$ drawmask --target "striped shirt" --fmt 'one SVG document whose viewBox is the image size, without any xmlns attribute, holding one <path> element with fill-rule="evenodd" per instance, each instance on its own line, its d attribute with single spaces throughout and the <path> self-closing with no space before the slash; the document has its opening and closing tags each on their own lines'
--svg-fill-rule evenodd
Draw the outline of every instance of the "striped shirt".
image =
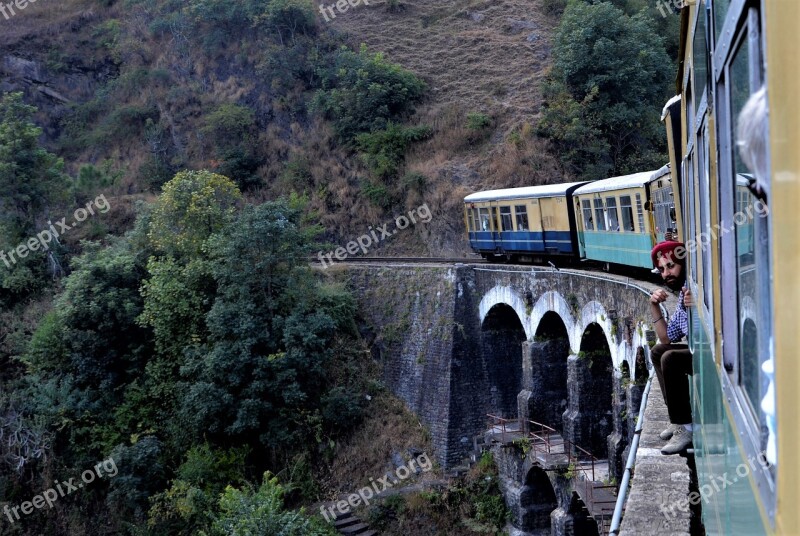
<svg viewBox="0 0 800 536">
<path fill-rule="evenodd" d="M 681 341 L 683 338 L 688 336 L 688 321 L 687 310 L 684 303 L 684 293 L 682 289 L 679 296 L 679 303 L 667 326 L 667 337 L 671 343 L 675 343 Z"/>
</svg>

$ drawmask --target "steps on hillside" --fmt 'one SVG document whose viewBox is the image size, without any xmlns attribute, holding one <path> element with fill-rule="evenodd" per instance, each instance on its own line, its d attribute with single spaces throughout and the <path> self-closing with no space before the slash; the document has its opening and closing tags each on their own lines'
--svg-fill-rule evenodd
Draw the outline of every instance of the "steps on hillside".
<svg viewBox="0 0 800 536">
<path fill-rule="evenodd" d="M 337 532 L 345 536 L 376 536 L 380 533 L 372 529 L 358 517 L 349 512 L 345 514 L 340 514 L 334 519 L 333 524 L 334 527 Z"/>
</svg>

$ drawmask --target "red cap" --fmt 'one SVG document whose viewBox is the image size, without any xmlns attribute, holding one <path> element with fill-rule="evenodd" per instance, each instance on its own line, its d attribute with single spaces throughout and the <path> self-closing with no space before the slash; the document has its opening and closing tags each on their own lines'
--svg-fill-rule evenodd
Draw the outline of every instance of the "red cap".
<svg viewBox="0 0 800 536">
<path fill-rule="evenodd" d="M 682 242 L 672 241 L 665 241 L 656 245 L 651 252 L 651 257 L 654 267 L 658 267 L 658 259 L 663 256 L 668 257 L 674 262 L 683 266 L 685 265 L 686 248 Z M 682 251 L 675 255 L 675 250 L 680 247 Z"/>
</svg>

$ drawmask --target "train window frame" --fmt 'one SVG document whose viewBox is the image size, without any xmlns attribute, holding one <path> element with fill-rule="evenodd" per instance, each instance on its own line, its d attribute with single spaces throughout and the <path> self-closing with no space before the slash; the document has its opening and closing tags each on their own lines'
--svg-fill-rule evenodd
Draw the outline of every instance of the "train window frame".
<svg viewBox="0 0 800 536">
<path fill-rule="evenodd" d="M 590 231 L 594 231 L 594 224 L 592 204 L 590 199 L 581 199 L 581 209 L 583 217 L 584 229 Z"/>
<path fill-rule="evenodd" d="M 606 213 L 608 221 L 608 231 L 613 232 L 621 232 L 619 213 L 617 207 L 617 199 L 613 195 L 605 198 Z M 614 223 L 616 223 L 616 229 L 615 227 Z"/>
<path fill-rule="evenodd" d="M 696 3 L 695 15 L 692 25 L 692 67 L 691 65 L 693 88 L 693 104 L 696 112 L 694 118 L 701 117 L 700 111 L 703 99 L 707 96 L 711 81 L 711 69 L 709 63 L 709 35 L 708 31 L 710 12 L 707 0 L 701 0 Z M 703 49 L 698 51 L 698 37 L 702 37 Z M 696 129 L 696 125 L 691 125 L 692 129 Z"/>
<path fill-rule="evenodd" d="M 490 232 L 492 231 L 490 214 L 489 207 L 480 207 L 479 210 L 480 224 L 480 228 L 481 232 Z"/>
<path fill-rule="evenodd" d="M 528 216 L 527 205 L 514 205 L 514 215 L 517 228 L 517 231 L 521 231 L 526 232 L 530 231 L 529 222 Z"/>
<path fill-rule="evenodd" d="M 510 205 L 501 205 L 499 208 L 500 222 L 501 226 L 500 227 L 501 232 L 515 231 L 514 227 L 512 215 L 512 209 Z"/>
<path fill-rule="evenodd" d="M 598 231 L 606 231 L 605 210 L 604 204 L 602 199 L 599 196 L 593 199 L 594 214 L 595 220 L 595 229 Z"/>
<path fill-rule="evenodd" d="M 762 65 L 764 56 L 763 29 L 756 2 L 741 0 L 731 0 L 724 26 L 714 53 L 714 76 L 717 116 L 718 147 L 720 219 L 722 223 L 730 219 L 739 208 L 737 189 L 737 167 L 735 161 L 737 150 L 734 136 L 737 117 L 731 92 L 735 81 L 731 73 L 735 61 L 743 46 L 748 46 L 748 74 L 749 96 L 758 90 L 763 81 Z M 764 450 L 765 437 L 760 406 L 757 416 L 741 381 L 742 368 L 740 345 L 741 316 L 739 290 L 739 268 L 737 252 L 737 233 L 726 233 L 720 240 L 723 338 L 722 351 L 725 374 L 721 374 L 723 395 L 729 401 L 733 421 L 738 432 L 745 452 L 753 457 Z M 758 299 L 757 313 L 766 324 L 765 336 L 759 338 L 757 345 L 759 355 L 770 355 L 769 341 L 772 333 L 771 305 L 775 301 L 768 277 L 759 277 L 756 282 L 756 289 L 766 300 Z M 770 523 L 774 529 L 776 507 L 775 468 L 771 467 L 769 471 L 753 471 L 753 478 Z M 769 221 L 765 218 L 761 228 L 766 237 L 754 250 L 756 274 L 769 274 Z"/>
<path fill-rule="evenodd" d="M 472 214 L 472 209 L 468 207 L 466 207 L 466 214 L 465 214 L 467 222 L 467 227 L 468 233 L 472 233 L 474 230 L 474 224 Z"/>
<path fill-rule="evenodd" d="M 636 200 L 637 214 L 637 218 L 639 226 L 639 232 L 644 234 L 645 230 L 645 225 L 643 205 L 641 195 L 642 194 L 637 192 L 635 195 Z"/>
<path fill-rule="evenodd" d="M 703 291 L 704 318 L 708 325 L 712 317 L 711 312 L 713 302 L 713 287 L 711 283 L 712 257 L 711 249 L 716 242 L 712 239 L 711 226 L 710 179 L 710 157 L 708 144 L 709 134 L 708 122 L 705 108 L 696 133 L 697 176 L 696 174 L 698 190 L 698 217 L 702 231 L 694 237 L 701 255 L 700 264 L 701 271 L 698 280 Z M 707 325 L 708 333 L 714 333 L 713 326 Z M 703 237 L 708 237 L 708 243 L 703 242 Z"/>
<path fill-rule="evenodd" d="M 633 210 L 632 199 L 631 195 L 620 195 L 620 212 L 623 232 L 636 232 Z M 626 216 L 627 214 L 627 221 L 626 222 Z"/>
</svg>

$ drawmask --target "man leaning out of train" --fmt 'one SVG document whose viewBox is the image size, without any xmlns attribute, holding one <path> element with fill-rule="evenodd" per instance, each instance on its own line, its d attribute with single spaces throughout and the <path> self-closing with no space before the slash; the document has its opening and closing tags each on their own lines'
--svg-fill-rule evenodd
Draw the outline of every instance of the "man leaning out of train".
<svg viewBox="0 0 800 536">
<path fill-rule="evenodd" d="M 660 304 L 668 298 L 668 293 L 663 289 L 656 289 L 650 296 L 651 321 L 660 342 L 651 349 L 651 357 L 670 418 L 670 426 L 661 432 L 660 438 L 669 441 L 661 450 L 662 454 L 668 455 L 682 452 L 692 444 L 692 419 L 688 381 L 687 376 L 692 374 L 692 356 L 687 343 L 681 343 L 688 335 L 688 313 L 687 308 L 692 306 L 692 295 L 686 286 L 685 269 L 685 248 L 682 243 L 674 241 L 665 241 L 656 245 L 651 253 L 652 261 L 668 288 L 674 291 L 680 291 L 679 302 L 668 323 L 662 315 Z"/>
</svg>

